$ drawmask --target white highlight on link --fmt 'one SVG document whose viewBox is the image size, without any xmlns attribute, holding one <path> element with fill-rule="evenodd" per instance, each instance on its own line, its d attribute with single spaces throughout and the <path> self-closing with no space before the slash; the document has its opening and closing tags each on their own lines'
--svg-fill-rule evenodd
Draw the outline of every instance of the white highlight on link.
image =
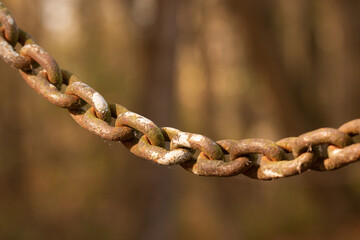
<svg viewBox="0 0 360 240">
<path fill-rule="evenodd" d="M 96 109 L 101 112 L 103 112 L 103 113 L 107 111 L 108 107 L 108 105 L 106 101 L 105 100 L 102 95 L 101 95 L 97 92 L 95 92 L 92 97 L 92 100 L 94 104 Z"/>
<path fill-rule="evenodd" d="M 199 134 L 197 134 L 193 136 L 192 139 L 194 141 L 199 142 L 205 139 L 205 137 Z"/>
<path fill-rule="evenodd" d="M 267 169 L 263 171 L 266 176 L 271 177 L 275 177 L 273 178 L 278 177 L 283 177 L 283 174 L 281 174 L 271 171 L 273 170 Z"/>
<path fill-rule="evenodd" d="M 183 162 L 185 153 L 184 152 L 184 151 L 180 149 L 176 149 L 166 153 L 163 157 L 158 159 L 157 162 L 158 163 L 163 165 L 167 165 L 176 164 Z"/>
<path fill-rule="evenodd" d="M 191 148 L 191 145 L 189 141 L 188 142 L 188 137 L 189 137 L 188 133 L 180 133 L 176 136 L 178 136 L 178 138 L 174 138 L 173 141 L 174 144 L 189 148 Z"/>
</svg>

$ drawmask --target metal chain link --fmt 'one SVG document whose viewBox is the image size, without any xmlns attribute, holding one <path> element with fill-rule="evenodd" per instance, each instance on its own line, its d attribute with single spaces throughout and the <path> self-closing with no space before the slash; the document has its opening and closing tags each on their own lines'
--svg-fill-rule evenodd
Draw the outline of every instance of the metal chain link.
<svg viewBox="0 0 360 240">
<path fill-rule="evenodd" d="M 120 141 L 134 154 L 142 158 L 164 165 L 171 165 L 178 164 L 187 170 L 197 175 L 204 176 L 231 176 L 241 174 L 255 179 L 268 180 L 296 175 L 308 170 L 327 171 L 337 169 L 360 159 L 360 143 L 354 143 L 353 137 L 360 134 L 360 118 L 344 124 L 339 129 L 323 128 L 303 134 L 297 137 L 289 137 L 275 142 L 264 139 L 224 140 L 215 142 L 204 135 L 188 133 L 172 128 L 166 127 L 160 128 L 150 120 L 136 113 L 131 112 L 119 104 L 110 104 L 96 91 L 70 72 L 60 68 L 54 58 L 41 47 L 35 43 L 28 33 L 17 27 L 16 23 L 9 10 L 0 1 L 0 56 L 9 65 L 19 70 L 21 75 L 29 86 L 51 103 L 59 107 L 67 109 L 72 117 L 80 126 L 105 139 L 113 141 Z M 111 118 L 116 119 L 114 125 L 111 124 Z M 169 149 L 165 148 L 167 142 L 171 145 Z M 200 152 L 198 156 L 194 156 L 196 151 Z M 64 84 L 66 86 L 65 90 L 61 90 Z M 17 45 L 20 50 L 15 50 Z M 260 154 L 261 160 L 257 161 Z"/>
</svg>

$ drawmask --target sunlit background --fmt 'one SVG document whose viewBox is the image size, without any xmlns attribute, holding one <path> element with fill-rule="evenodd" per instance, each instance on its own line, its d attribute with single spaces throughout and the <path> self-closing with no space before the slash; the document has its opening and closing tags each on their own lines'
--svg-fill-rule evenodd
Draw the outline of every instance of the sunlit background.
<svg viewBox="0 0 360 240">
<path fill-rule="evenodd" d="M 129 109 L 151 119 L 160 126 L 170 126 L 189 132 L 201 133 L 215 140 L 253 138 L 259 137 L 274 140 L 323 127 L 338 127 L 343 123 L 359 117 L 360 87 L 360 1 L 312 0 L 289 1 L 285 0 L 190 0 L 2 0 L 16 18 L 19 26 L 29 32 L 58 62 L 61 67 L 75 73 L 85 82 L 96 89 L 110 102 L 120 103 Z M 360 164 L 356 163 L 333 172 L 309 172 L 290 178 L 266 182 L 249 179 L 243 176 L 228 178 L 210 178 L 194 176 L 178 166 L 170 167 L 159 166 L 134 156 L 119 143 L 106 141 L 79 127 L 64 110 L 53 106 L 29 88 L 16 71 L 0 61 L 0 239 L 185 239 L 358 239 L 360 232 Z"/>
</svg>

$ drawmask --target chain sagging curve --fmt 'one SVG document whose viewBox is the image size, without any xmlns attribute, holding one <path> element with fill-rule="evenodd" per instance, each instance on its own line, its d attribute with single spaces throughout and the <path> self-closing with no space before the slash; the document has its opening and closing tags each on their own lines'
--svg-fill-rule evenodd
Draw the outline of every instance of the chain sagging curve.
<svg viewBox="0 0 360 240">
<path fill-rule="evenodd" d="M 178 164 L 187 170 L 197 175 L 204 176 L 231 176 L 241 174 L 255 179 L 268 180 L 296 175 L 308 170 L 327 171 L 337 169 L 360 159 L 360 143 L 355 143 L 353 137 L 360 134 L 360 118 L 344 124 L 339 129 L 329 128 L 323 128 L 303 134 L 297 137 L 289 137 L 275 142 L 264 139 L 222 140 L 216 142 L 205 136 L 197 134 L 184 132 L 174 128 L 166 127 L 160 128 L 150 120 L 136 113 L 130 111 L 121 105 L 107 102 L 104 97 L 69 71 L 60 68 L 54 58 L 40 46 L 36 44 L 29 34 L 18 27 L 10 11 L 0 1 L 0 57 L 9 65 L 19 70 L 21 75 L 29 86 L 51 103 L 59 107 L 67 109 L 74 120 L 81 126 L 91 132 L 105 139 L 113 141 L 120 141 L 135 155 L 162 165 L 173 165 Z M 200 152 L 198 156 L 194 155 L 196 151 Z M 166 148 L 167 141 L 170 147 Z M 259 162 L 257 156 L 261 156 Z M 113 117 L 116 121 L 111 121 Z M 228 159 L 224 155 L 229 155 Z"/>
</svg>

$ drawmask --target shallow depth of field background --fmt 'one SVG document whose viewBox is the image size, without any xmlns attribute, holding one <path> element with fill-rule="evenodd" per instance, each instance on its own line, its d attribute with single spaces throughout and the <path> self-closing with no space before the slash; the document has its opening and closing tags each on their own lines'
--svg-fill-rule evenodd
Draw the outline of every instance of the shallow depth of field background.
<svg viewBox="0 0 360 240">
<path fill-rule="evenodd" d="M 257 1 L 237 0 L 101 0 L 3 0 L 15 17 L 19 26 L 32 34 L 35 40 L 55 57 L 61 67 L 75 73 L 85 82 L 100 92 L 108 101 L 123 104 L 131 110 L 151 119 L 160 126 L 171 126 L 189 132 L 201 133 L 215 140 L 228 138 L 237 139 L 260 137 L 275 140 L 323 127 L 336 127 L 360 116 L 360 1 L 312 0 L 261 0 Z M 66 110 L 54 107 L 28 87 L 17 72 L 1 61 L 0 110 L 0 239 L 209 239 L 357 239 L 360 233 L 360 164 L 356 163 L 333 172 L 308 172 L 299 176 L 267 182 L 249 179 L 243 176 L 228 178 L 210 178 L 194 176 L 177 166 L 169 167 L 159 166 L 134 156 L 119 143 L 105 141 L 81 128 L 71 119 Z"/>
</svg>

